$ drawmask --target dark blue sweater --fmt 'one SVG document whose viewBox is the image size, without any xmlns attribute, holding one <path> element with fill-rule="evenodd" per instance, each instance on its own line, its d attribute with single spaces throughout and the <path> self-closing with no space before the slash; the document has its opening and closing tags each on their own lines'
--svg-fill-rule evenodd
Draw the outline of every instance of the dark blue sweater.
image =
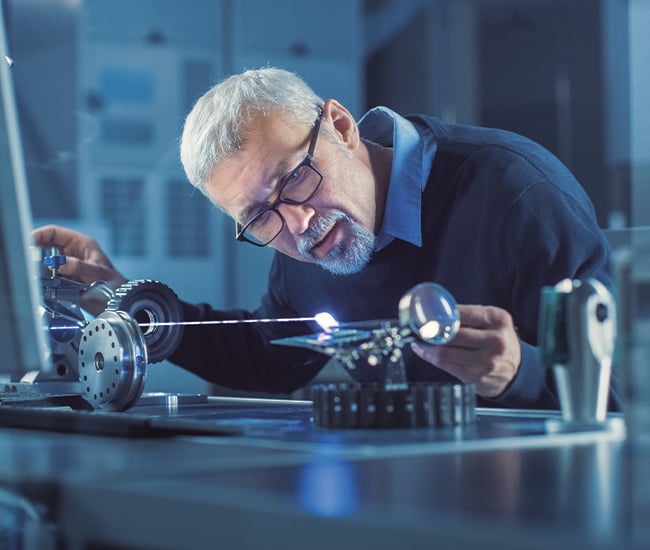
<svg viewBox="0 0 650 550">
<path fill-rule="evenodd" d="M 591 202 L 577 181 L 555 156 L 537 144 L 519 135 L 499 130 L 444 124 L 432 117 L 410 117 L 424 140 L 436 140 L 437 149 L 422 201 L 422 247 L 397 239 L 373 255 L 369 264 L 362 272 L 347 276 L 334 276 L 313 264 L 303 263 L 277 253 L 272 264 L 268 289 L 260 308 L 254 312 L 213 311 L 208 305 L 184 305 L 187 319 L 208 319 L 309 316 L 321 311 L 330 311 L 340 322 L 397 317 L 397 301 L 407 289 L 422 281 L 434 281 L 446 287 L 461 304 L 498 305 L 511 313 L 522 344 L 522 364 L 513 382 L 498 399 L 478 401 L 484 405 L 539 408 L 558 407 L 550 374 L 543 369 L 536 346 L 540 289 L 566 278 L 595 277 L 610 286 L 610 247 L 598 226 Z M 188 330 L 172 360 L 209 381 L 241 389 L 287 392 L 307 384 L 327 359 L 315 353 L 268 344 L 272 338 L 313 332 L 314 326 L 268 325 L 229 325 Z M 409 353 L 405 356 L 409 380 L 450 380 L 450 376 Z"/>
</svg>

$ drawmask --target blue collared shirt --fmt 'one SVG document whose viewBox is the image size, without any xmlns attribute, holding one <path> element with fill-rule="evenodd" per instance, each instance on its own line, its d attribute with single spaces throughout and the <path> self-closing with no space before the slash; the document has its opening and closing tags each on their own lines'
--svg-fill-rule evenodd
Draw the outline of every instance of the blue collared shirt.
<svg viewBox="0 0 650 550">
<path fill-rule="evenodd" d="M 386 204 L 382 223 L 376 242 L 376 250 L 380 250 L 397 238 L 418 246 L 422 246 L 421 221 L 422 194 L 429 176 L 429 172 L 436 149 L 435 139 L 426 139 L 426 134 L 421 134 L 412 123 L 388 108 L 384 107 L 376 107 L 367 112 L 359 122 L 359 129 L 362 137 L 381 145 L 393 148 L 392 168 Z"/>
</svg>

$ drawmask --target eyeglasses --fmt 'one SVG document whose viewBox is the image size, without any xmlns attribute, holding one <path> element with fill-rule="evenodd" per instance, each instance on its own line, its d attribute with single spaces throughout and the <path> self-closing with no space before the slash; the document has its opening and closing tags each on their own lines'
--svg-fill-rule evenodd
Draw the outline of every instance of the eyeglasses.
<svg viewBox="0 0 650 550">
<path fill-rule="evenodd" d="M 279 204 L 299 205 L 309 201 L 317 191 L 324 177 L 312 161 L 317 140 L 323 112 L 319 106 L 306 157 L 296 168 L 282 178 L 279 185 L 279 193 L 277 198 L 267 207 L 258 212 L 245 224 L 236 223 L 236 240 L 246 242 L 262 248 L 272 242 L 282 231 L 286 223 L 284 218 L 277 208 Z"/>
</svg>

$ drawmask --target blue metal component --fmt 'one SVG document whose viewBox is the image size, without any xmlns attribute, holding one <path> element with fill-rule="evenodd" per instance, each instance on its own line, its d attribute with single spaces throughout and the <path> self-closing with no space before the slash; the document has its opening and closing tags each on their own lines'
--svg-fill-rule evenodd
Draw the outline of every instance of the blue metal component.
<svg viewBox="0 0 650 550">
<path fill-rule="evenodd" d="M 56 271 L 63 265 L 66 263 L 66 256 L 62 255 L 53 255 L 49 256 L 44 256 L 43 261 L 44 265 L 49 268 Z"/>
</svg>

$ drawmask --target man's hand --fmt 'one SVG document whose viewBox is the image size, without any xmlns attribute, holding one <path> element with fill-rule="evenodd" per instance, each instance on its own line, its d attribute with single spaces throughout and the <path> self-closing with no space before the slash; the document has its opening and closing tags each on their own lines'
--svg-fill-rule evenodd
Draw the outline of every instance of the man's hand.
<svg viewBox="0 0 650 550">
<path fill-rule="evenodd" d="M 62 255 L 66 255 L 66 262 L 58 271 L 64 277 L 83 283 L 91 283 L 97 281 L 102 281 L 108 284 L 113 290 L 127 281 L 115 268 L 94 239 L 85 235 L 63 227 L 52 225 L 48 225 L 33 230 L 33 236 L 36 246 L 43 247 L 58 247 Z"/>
<path fill-rule="evenodd" d="M 448 344 L 437 346 L 428 345 L 420 342 L 412 344 L 413 350 L 420 358 L 453 375 L 463 382 L 475 384 L 477 393 L 483 397 L 492 398 L 502 393 L 513 379 L 518 371 L 521 360 L 521 348 L 512 318 L 508 312 L 498 307 L 473 305 L 459 305 L 461 326 L 455 338 Z"/>
</svg>

